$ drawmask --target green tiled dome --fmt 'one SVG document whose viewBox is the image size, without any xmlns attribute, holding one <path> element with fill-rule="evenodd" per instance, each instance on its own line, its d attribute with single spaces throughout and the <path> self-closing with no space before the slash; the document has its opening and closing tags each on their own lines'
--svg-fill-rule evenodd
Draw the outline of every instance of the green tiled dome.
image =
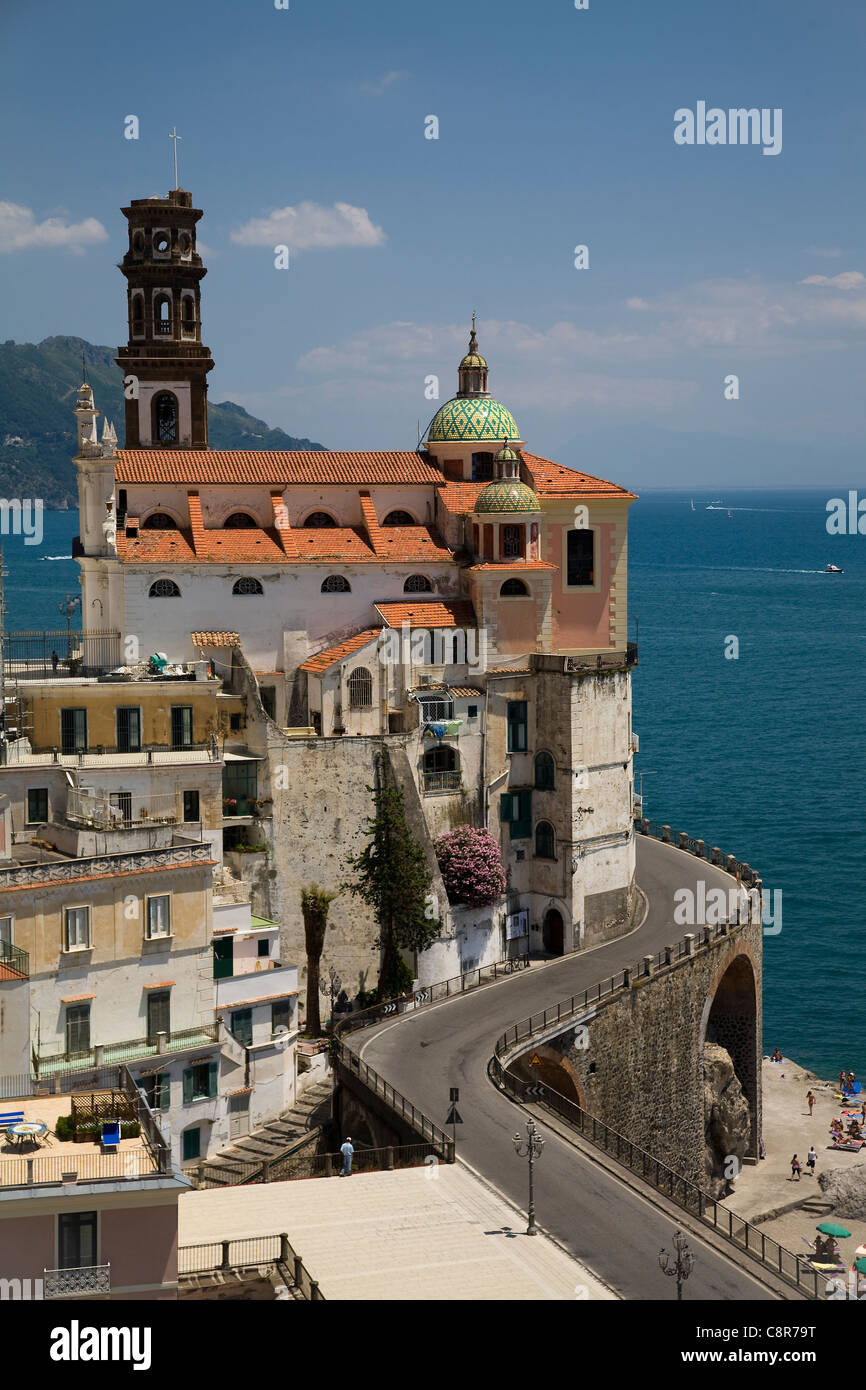
<svg viewBox="0 0 866 1390">
<path fill-rule="evenodd" d="M 506 442 L 495 456 L 495 462 L 500 463 L 519 463 L 519 455 Z"/>
<path fill-rule="evenodd" d="M 516 479 L 501 479 L 490 483 L 481 491 L 476 501 L 474 509 L 476 513 L 513 513 L 540 512 L 541 508 L 537 497 L 527 485 Z"/>
<path fill-rule="evenodd" d="M 455 398 L 445 403 L 436 414 L 430 426 L 428 437 L 430 442 L 494 441 L 520 438 L 518 428 L 512 415 L 502 404 L 489 397 Z"/>
<path fill-rule="evenodd" d="M 472 352 L 467 354 L 461 361 L 459 365 L 459 369 L 486 369 L 488 364 L 484 358 L 480 354 Z"/>
</svg>

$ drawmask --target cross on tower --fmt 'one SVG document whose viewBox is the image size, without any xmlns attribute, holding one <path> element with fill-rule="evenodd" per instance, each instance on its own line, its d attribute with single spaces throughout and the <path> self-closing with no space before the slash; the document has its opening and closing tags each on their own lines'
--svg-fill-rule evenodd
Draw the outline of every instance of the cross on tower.
<svg viewBox="0 0 866 1390">
<path fill-rule="evenodd" d="M 173 140 L 174 166 L 174 186 L 176 190 L 179 187 L 178 178 L 177 153 L 177 141 L 183 138 L 176 134 L 176 126 L 174 126 L 173 131 L 169 133 L 169 138 Z"/>
</svg>

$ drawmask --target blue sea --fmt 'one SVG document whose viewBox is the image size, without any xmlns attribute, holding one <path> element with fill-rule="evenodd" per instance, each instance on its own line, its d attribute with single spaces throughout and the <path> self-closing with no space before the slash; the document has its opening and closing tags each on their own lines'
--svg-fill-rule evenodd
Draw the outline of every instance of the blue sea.
<svg viewBox="0 0 866 1390">
<path fill-rule="evenodd" d="M 827 1078 L 844 1067 L 866 1077 L 866 1001 L 860 993 L 866 974 L 866 896 L 859 878 L 866 865 L 866 822 L 859 809 L 866 771 L 861 725 L 866 651 L 866 537 L 827 535 L 826 502 L 848 488 L 819 491 L 647 493 L 630 512 L 630 629 L 639 636 L 639 664 L 634 677 L 634 727 L 641 739 L 635 770 L 643 775 L 644 814 L 743 858 L 760 871 L 766 891 L 781 893 L 782 931 L 764 940 L 764 1049 L 777 1047 Z M 80 591 L 70 543 L 78 529 L 77 512 L 46 513 L 42 546 L 25 546 L 21 537 L 4 538 L 9 629 L 63 628 L 57 604 Z M 739 639 L 738 659 L 724 656 L 732 637 Z M 843 576 L 822 573 L 828 561 L 843 567 Z"/>
</svg>

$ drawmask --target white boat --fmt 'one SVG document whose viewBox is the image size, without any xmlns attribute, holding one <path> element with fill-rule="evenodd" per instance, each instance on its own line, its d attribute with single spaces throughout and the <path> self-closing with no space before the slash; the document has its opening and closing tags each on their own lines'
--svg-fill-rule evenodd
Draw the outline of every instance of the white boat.
<svg viewBox="0 0 866 1390">
<path fill-rule="evenodd" d="M 823 573 L 830 574 L 840 574 L 844 573 L 844 570 L 832 564 L 827 564 Z"/>
</svg>

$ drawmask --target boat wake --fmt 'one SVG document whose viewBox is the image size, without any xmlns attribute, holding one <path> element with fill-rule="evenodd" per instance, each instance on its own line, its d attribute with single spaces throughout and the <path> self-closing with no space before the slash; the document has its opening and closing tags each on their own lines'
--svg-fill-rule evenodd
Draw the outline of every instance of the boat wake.
<svg viewBox="0 0 866 1390">
<path fill-rule="evenodd" d="M 71 554 L 67 555 L 54 555 L 42 556 L 41 559 L 50 561 L 69 560 L 73 558 Z"/>
</svg>

